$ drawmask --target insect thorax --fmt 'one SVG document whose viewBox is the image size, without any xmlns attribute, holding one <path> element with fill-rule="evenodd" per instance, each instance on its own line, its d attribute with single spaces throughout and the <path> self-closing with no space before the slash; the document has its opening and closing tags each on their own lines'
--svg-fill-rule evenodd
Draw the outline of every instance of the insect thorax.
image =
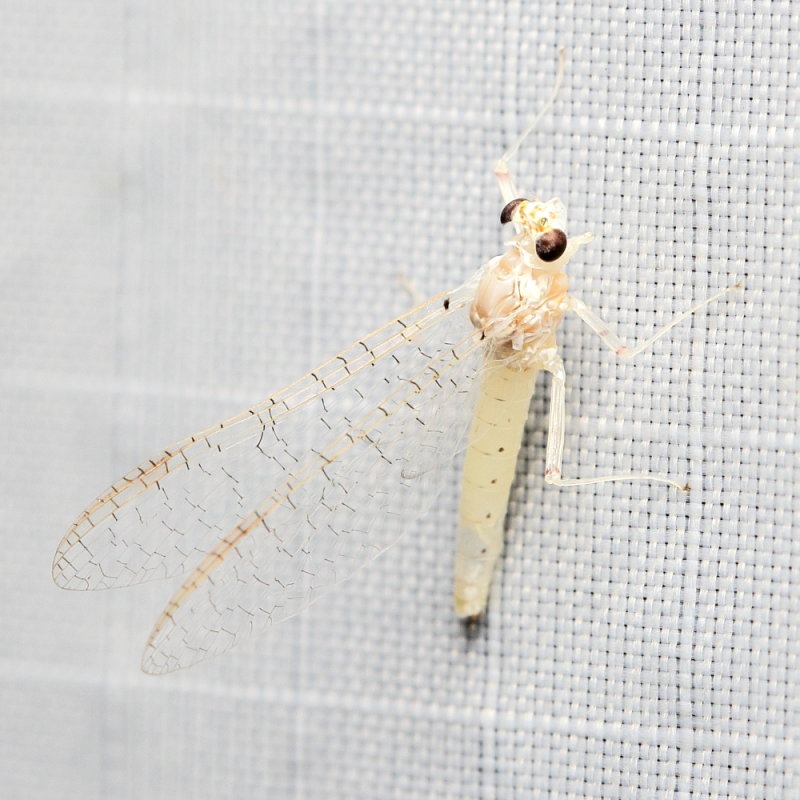
<svg viewBox="0 0 800 800">
<path fill-rule="evenodd" d="M 568 280 L 560 265 L 553 267 L 539 265 L 519 242 L 514 242 L 504 254 L 493 259 L 485 265 L 471 309 L 471 320 L 486 342 L 495 358 L 519 362 L 520 367 L 529 368 L 550 360 L 556 345 L 555 334 L 564 314 Z"/>
</svg>

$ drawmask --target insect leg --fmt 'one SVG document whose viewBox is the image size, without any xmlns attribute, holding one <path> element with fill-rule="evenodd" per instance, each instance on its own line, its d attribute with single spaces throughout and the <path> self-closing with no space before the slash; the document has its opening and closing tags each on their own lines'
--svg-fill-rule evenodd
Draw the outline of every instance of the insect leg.
<svg viewBox="0 0 800 800">
<path fill-rule="evenodd" d="M 505 204 L 521 196 L 508 169 L 508 162 L 515 155 L 526 138 L 531 134 L 542 117 L 550 110 L 554 103 L 564 75 L 565 49 L 561 46 L 558 53 L 558 70 L 551 94 L 546 103 L 528 126 L 509 149 L 503 155 L 497 162 L 494 169 L 503 201 Z"/>
<path fill-rule="evenodd" d="M 687 492 L 689 487 L 669 478 L 644 473 L 616 474 L 581 479 L 577 478 L 571 479 L 563 478 L 561 473 L 565 431 L 565 378 L 563 367 L 560 363 L 551 371 L 552 381 L 548 435 L 546 449 L 545 481 L 550 484 L 561 486 L 577 486 L 621 480 L 640 480 L 665 483 Z"/>
<path fill-rule="evenodd" d="M 573 296 L 569 296 L 569 306 L 601 339 L 620 359 L 626 360 L 630 359 L 650 346 L 676 325 L 706 305 L 720 298 L 730 291 L 742 288 L 744 283 L 739 282 L 699 302 L 686 311 L 680 314 L 667 324 L 657 330 L 652 336 L 632 347 L 627 346 L 611 331 L 606 323 L 581 300 Z"/>
</svg>

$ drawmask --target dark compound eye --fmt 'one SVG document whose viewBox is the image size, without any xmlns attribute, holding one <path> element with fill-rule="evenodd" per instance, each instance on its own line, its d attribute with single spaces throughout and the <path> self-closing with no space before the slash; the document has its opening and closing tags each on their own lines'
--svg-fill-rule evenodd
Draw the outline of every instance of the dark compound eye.
<svg viewBox="0 0 800 800">
<path fill-rule="evenodd" d="M 505 224 L 511 221 L 514 213 L 521 203 L 526 202 L 525 198 L 518 198 L 509 202 L 503 209 L 500 216 L 501 224 Z"/>
<path fill-rule="evenodd" d="M 562 256 L 566 249 L 567 243 L 567 238 L 565 233 L 559 229 L 553 229 L 539 236 L 536 242 L 536 251 L 537 255 L 542 261 L 549 262 L 555 261 Z"/>
</svg>

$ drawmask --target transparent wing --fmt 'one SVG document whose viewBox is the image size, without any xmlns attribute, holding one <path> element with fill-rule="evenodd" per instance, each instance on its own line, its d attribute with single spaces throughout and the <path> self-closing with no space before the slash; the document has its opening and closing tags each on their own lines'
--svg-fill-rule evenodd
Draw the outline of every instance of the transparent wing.
<svg viewBox="0 0 800 800">
<path fill-rule="evenodd" d="M 426 359 L 422 351 L 433 357 L 466 330 L 466 315 L 475 280 L 455 292 L 436 297 L 367 336 L 288 387 L 238 415 L 190 437 L 142 463 L 110 487 L 77 518 L 57 548 L 52 572 L 56 584 L 66 589 L 102 589 L 129 585 L 184 573 L 273 491 L 312 449 L 345 432 L 353 421 L 375 407 L 397 379 L 400 364 L 407 372 Z"/>
<path fill-rule="evenodd" d="M 297 613 L 392 544 L 432 502 L 447 471 L 434 468 L 451 459 L 462 445 L 469 425 L 483 352 L 465 313 L 456 316 L 464 325 L 447 327 L 455 336 L 413 339 L 393 353 L 394 376 L 384 383 L 377 403 L 341 433 L 331 436 L 288 471 L 282 484 L 245 519 L 234 527 L 194 569 L 167 605 L 152 632 L 143 658 L 143 670 L 153 673 L 169 672 L 226 650 L 248 635 Z"/>
<path fill-rule="evenodd" d="M 243 634 L 294 613 L 387 546 L 422 510 L 421 496 L 435 497 L 431 480 L 435 467 L 450 460 L 464 439 L 471 407 L 470 396 L 482 355 L 467 316 L 475 279 L 458 291 L 431 300 L 360 341 L 286 389 L 241 414 L 163 451 L 122 478 L 80 515 L 57 549 L 53 572 L 56 583 L 67 588 L 94 589 L 127 585 L 176 574 L 202 559 L 157 626 L 144 666 L 154 672 L 172 669 L 228 647 Z M 171 652 L 181 614 L 193 614 L 182 643 Z M 399 516 L 403 525 L 373 525 L 371 518 L 387 514 Z M 222 591 L 224 575 L 234 569 L 237 585 Z M 195 640 L 213 629 L 217 640 L 213 647 Z M 227 611 L 218 603 L 223 594 L 232 598 Z M 211 619 L 208 604 L 216 604 L 219 619 Z"/>
</svg>

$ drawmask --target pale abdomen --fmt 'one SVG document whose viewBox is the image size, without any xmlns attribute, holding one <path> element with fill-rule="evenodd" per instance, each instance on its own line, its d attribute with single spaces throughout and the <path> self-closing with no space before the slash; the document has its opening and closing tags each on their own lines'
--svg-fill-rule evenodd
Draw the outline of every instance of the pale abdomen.
<svg viewBox="0 0 800 800">
<path fill-rule="evenodd" d="M 496 563 L 503 550 L 503 529 L 510 489 L 515 475 L 517 458 L 522 440 L 538 368 L 518 369 L 507 366 L 489 366 L 483 379 L 470 434 L 470 442 L 464 462 L 460 510 L 460 521 L 455 560 L 454 603 L 457 616 L 465 618 L 476 617 L 485 611 L 490 586 Z"/>
</svg>

